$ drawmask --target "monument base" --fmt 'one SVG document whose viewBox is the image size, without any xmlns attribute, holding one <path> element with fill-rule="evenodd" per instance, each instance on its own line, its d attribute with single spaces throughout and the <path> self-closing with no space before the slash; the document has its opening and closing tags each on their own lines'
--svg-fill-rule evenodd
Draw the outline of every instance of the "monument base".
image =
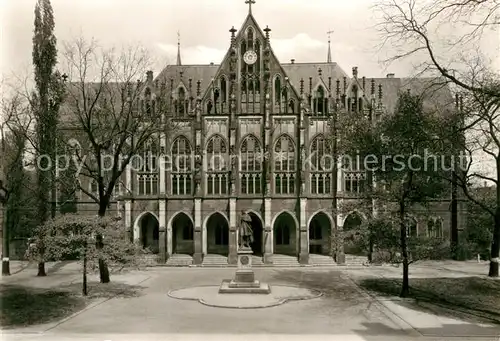
<svg viewBox="0 0 500 341">
<path fill-rule="evenodd" d="M 271 290 L 270 286 L 266 283 L 261 283 L 257 280 L 251 283 L 245 283 L 237 282 L 233 280 L 223 280 L 221 285 L 219 289 L 219 294 L 229 294 L 233 293 L 240 294 L 270 294 Z"/>
<path fill-rule="evenodd" d="M 261 283 L 257 280 L 255 280 L 255 274 L 251 268 L 252 262 L 252 249 L 242 249 L 238 251 L 238 270 L 236 271 L 234 279 L 230 280 L 223 280 L 223 281 L 219 289 L 220 294 L 232 293 L 247 294 L 269 294 L 271 290 L 269 285 L 265 283 Z"/>
</svg>

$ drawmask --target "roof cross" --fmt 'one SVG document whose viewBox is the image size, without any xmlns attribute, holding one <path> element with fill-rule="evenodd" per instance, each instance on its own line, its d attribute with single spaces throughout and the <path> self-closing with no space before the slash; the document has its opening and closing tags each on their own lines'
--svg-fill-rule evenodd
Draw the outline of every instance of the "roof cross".
<svg viewBox="0 0 500 341">
<path fill-rule="evenodd" d="M 246 0 L 245 3 L 246 4 L 250 5 L 249 6 L 249 11 L 250 15 L 252 13 L 251 8 L 252 10 L 252 4 L 255 4 L 255 0 Z"/>
</svg>

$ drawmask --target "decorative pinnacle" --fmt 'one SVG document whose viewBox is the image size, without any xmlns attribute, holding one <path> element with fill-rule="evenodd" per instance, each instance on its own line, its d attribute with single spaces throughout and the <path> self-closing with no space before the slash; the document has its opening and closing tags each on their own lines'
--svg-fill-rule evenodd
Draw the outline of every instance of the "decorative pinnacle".
<svg viewBox="0 0 500 341">
<path fill-rule="evenodd" d="M 266 28 L 264 30 L 266 37 L 267 40 L 269 40 L 269 34 L 271 30 L 266 24 Z"/>
</svg>

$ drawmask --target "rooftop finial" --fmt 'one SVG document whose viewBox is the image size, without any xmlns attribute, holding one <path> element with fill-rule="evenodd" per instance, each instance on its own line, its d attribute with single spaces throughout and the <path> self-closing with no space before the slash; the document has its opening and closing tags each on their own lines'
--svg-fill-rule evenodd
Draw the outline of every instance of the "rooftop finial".
<svg viewBox="0 0 500 341">
<path fill-rule="evenodd" d="M 183 65 L 181 64 L 180 47 L 180 33 L 178 30 L 177 34 L 178 40 L 178 44 L 177 61 L 177 65 L 179 66 Z"/>
<path fill-rule="evenodd" d="M 330 30 L 327 32 L 328 36 L 328 48 L 327 63 L 332 63 L 331 46 L 331 33 L 335 32 L 332 30 Z"/>
<path fill-rule="evenodd" d="M 249 5 L 249 14 L 253 13 L 252 12 L 252 4 L 255 4 L 255 0 L 246 0 L 245 3 Z"/>
</svg>

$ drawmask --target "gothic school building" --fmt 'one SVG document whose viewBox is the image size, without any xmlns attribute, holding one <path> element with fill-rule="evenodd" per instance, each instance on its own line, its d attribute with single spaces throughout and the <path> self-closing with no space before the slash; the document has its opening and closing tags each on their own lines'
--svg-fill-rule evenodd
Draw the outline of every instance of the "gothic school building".
<svg viewBox="0 0 500 341">
<path fill-rule="evenodd" d="M 367 175 L 361 167 L 340 171 L 337 177 L 330 169 L 324 170 L 320 165 L 321 156 L 331 152 L 327 142 L 334 105 L 339 105 L 346 114 L 361 110 L 374 121 L 394 111 L 399 91 L 422 92 L 432 79 L 402 79 L 390 74 L 385 78 L 359 77 L 357 66 L 348 74 L 332 60 L 329 41 L 326 61 L 301 63 L 294 60 L 284 63 L 276 58 L 270 43 L 271 28 L 261 29 L 250 10 L 240 30 L 230 29 L 227 36 L 230 47 L 220 64 L 182 65 L 180 43 L 176 65 L 169 65 L 155 77 L 148 71 L 143 100 L 152 102 L 161 85 L 167 87 L 172 105 L 166 117 L 175 123 L 176 129 L 151 142 L 144 151 L 145 156 L 163 151 L 177 157 L 214 159 L 238 154 L 238 162 L 219 167 L 210 164 L 198 172 L 188 165 L 160 171 L 147 168 L 125 171 L 123 182 L 133 195 L 121 196 L 124 186 L 118 185 L 114 202 L 133 238 L 155 254 L 155 261 L 172 265 L 202 264 L 206 265 L 237 264 L 237 233 L 241 211 L 247 211 L 252 217 L 254 262 L 279 265 L 308 264 L 331 264 L 353 260 L 342 256 L 350 251 L 341 247 L 332 247 L 332 229 L 352 228 L 362 222 L 365 206 L 346 214 L 335 214 L 333 190 L 337 191 L 338 205 L 355 200 L 367 185 Z M 450 199 L 433 203 L 433 214 L 423 217 L 416 214 L 409 228 L 409 234 L 424 234 L 449 240 L 450 213 Z M 425 105 L 453 105 L 454 99 L 445 87 L 432 93 Z M 302 167 L 300 161 L 315 153 L 311 161 L 316 167 Z"/>
</svg>

